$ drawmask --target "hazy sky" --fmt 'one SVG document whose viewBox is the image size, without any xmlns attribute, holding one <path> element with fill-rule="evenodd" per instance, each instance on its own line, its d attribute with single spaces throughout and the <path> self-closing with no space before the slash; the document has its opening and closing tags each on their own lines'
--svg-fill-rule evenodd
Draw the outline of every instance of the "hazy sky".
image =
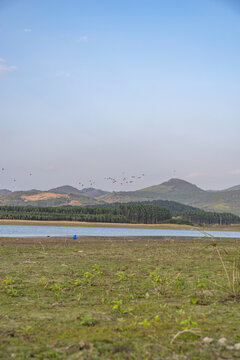
<svg viewBox="0 0 240 360">
<path fill-rule="evenodd" d="M 133 190 L 165 181 L 172 177 L 181 178 L 208 189 L 221 188 L 240 184 L 240 8 L 235 0 L 120 0 L 67 0 L 0 0 L 0 188 L 19 189 L 39 188 L 44 189 L 66 184 L 78 187 L 79 181 L 89 186 L 89 179 L 95 180 L 95 187 L 111 190 Z M 118 179 L 143 173 L 147 175 L 134 183 L 121 186 L 103 179 L 109 175 Z"/>
</svg>

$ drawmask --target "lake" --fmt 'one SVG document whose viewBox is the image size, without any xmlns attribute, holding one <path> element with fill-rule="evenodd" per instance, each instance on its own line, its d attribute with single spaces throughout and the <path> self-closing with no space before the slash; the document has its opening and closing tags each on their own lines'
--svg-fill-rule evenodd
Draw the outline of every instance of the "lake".
<svg viewBox="0 0 240 360">
<path fill-rule="evenodd" d="M 108 237 L 167 237 L 165 236 L 174 237 L 205 237 L 199 230 L 180 230 L 166 229 L 120 228 L 98 227 L 94 227 L 48 226 L 13 225 L 0 225 L 0 237 L 27 237 L 66 236 L 72 236 L 76 234 L 78 237 L 85 236 Z M 233 238 L 240 239 L 240 232 L 234 231 L 206 231 L 215 237 L 222 238 Z"/>
</svg>

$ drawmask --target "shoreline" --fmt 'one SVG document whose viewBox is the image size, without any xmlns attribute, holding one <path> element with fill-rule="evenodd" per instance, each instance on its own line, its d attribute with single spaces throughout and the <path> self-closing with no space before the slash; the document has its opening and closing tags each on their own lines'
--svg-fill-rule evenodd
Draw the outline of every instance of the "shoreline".
<svg viewBox="0 0 240 360">
<path fill-rule="evenodd" d="M 122 228 L 155 229 L 162 229 L 185 230 L 196 230 L 205 231 L 205 229 L 209 230 L 224 231 L 240 231 L 240 224 L 230 225 L 210 225 L 205 227 L 193 226 L 189 225 L 171 224 L 140 224 L 118 223 L 111 223 L 91 222 L 69 221 L 58 221 L 24 220 L 16 220 L 0 219 L 0 225 L 15 225 L 38 226 L 58 226 L 81 227 L 97 227 L 118 228 Z"/>
</svg>

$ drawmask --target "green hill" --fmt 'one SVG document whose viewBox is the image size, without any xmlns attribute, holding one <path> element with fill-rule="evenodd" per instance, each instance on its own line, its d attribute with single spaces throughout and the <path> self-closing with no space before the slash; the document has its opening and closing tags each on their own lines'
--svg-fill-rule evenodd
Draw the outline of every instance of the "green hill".
<svg viewBox="0 0 240 360">
<path fill-rule="evenodd" d="M 85 188 L 81 190 L 78 189 L 68 185 L 64 185 L 64 186 L 59 187 L 48 190 L 49 193 L 65 194 L 74 195 L 83 195 L 88 197 L 89 198 L 93 199 L 104 195 L 109 193 L 109 192 L 98 189 L 92 188 L 93 187 L 87 188 Z"/>
<path fill-rule="evenodd" d="M 145 188 L 137 191 L 129 192 L 114 192 L 98 198 L 107 203 L 122 202 L 129 202 L 159 200 L 165 200 L 174 201 L 195 207 L 210 211 L 225 212 L 230 212 L 240 216 L 240 190 L 233 190 L 229 189 L 220 191 L 211 192 L 203 190 L 192 184 L 186 181 L 178 179 L 170 179 L 170 180 L 161 184 Z"/>
<path fill-rule="evenodd" d="M 85 188 L 81 190 L 80 189 L 81 193 L 82 194 L 89 197 L 90 198 L 97 198 L 104 195 L 109 193 L 109 192 L 98 189 L 93 188 L 89 187 L 91 188 Z"/>
<path fill-rule="evenodd" d="M 81 193 L 82 192 L 78 189 L 68 185 L 63 185 L 65 186 L 62 186 L 48 190 L 49 193 L 65 194 L 69 194 L 80 195 Z"/>
</svg>

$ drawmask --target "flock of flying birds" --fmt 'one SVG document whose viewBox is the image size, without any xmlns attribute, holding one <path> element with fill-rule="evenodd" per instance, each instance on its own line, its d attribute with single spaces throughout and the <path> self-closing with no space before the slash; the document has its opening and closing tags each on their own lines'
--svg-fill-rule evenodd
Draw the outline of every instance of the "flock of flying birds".
<svg viewBox="0 0 240 360">
<path fill-rule="evenodd" d="M 124 176 L 120 177 L 122 178 L 117 180 L 117 179 L 110 176 L 104 178 L 104 180 L 111 182 L 112 184 L 116 184 L 119 183 L 122 187 L 125 184 L 131 184 L 135 182 L 135 181 L 140 179 L 144 177 L 146 175 L 143 173 L 140 175 L 133 175 L 128 178 Z M 95 181 L 93 180 L 89 180 L 89 186 L 93 186 L 95 185 Z M 87 186 L 79 181 L 79 185 L 82 187 Z"/>
<path fill-rule="evenodd" d="M 143 173 L 139 175 L 131 175 L 128 179 L 124 174 L 126 173 L 122 173 L 122 177 L 119 179 L 118 180 L 110 176 L 104 178 L 104 180 L 111 182 L 113 184 L 119 184 L 122 186 L 125 184 L 131 184 L 138 180 L 142 179 L 145 175 L 144 173 Z M 86 185 L 81 182 L 79 182 L 79 184 L 82 188 L 86 186 L 91 186 L 91 187 L 95 185 L 95 181 L 90 179 L 88 182 L 88 185 Z M 5 170 L 4 166 L 3 168 L 2 166 L 2 172 L 6 171 Z M 15 177 L 12 182 L 16 182 L 17 181 Z M 31 172 L 27 175 L 32 176 L 32 174 Z"/>
</svg>

